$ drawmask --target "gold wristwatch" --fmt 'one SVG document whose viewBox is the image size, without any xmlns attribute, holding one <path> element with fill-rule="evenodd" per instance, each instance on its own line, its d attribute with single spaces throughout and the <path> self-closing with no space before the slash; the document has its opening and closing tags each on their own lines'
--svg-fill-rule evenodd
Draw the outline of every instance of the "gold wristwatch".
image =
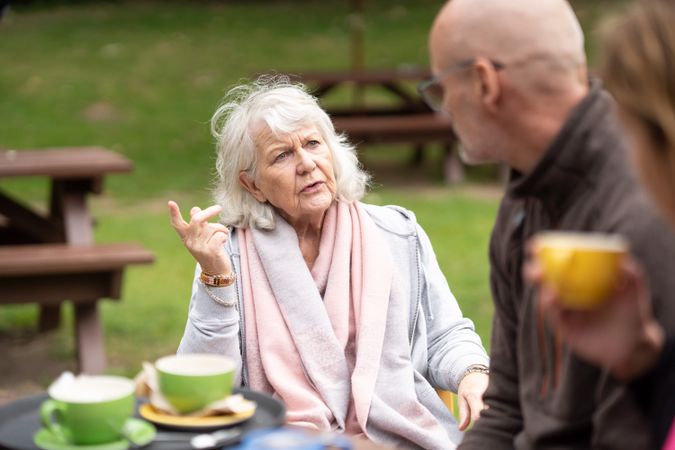
<svg viewBox="0 0 675 450">
<path fill-rule="evenodd" d="M 236 279 L 236 275 L 233 271 L 229 276 L 221 275 L 214 275 L 206 273 L 202 271 L 200 275 L 200 281 L 204 284 L 208 286 L 217 287 L 224 287 L 232 285 Z"/>
</svg>

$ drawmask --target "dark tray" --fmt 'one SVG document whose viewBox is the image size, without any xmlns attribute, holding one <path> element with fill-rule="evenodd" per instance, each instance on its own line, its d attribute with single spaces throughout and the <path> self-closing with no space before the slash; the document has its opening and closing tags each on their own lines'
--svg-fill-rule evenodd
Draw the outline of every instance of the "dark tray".
<svg viewBox="0 0 675 450">
<path fill-rule="evenodd" d="M 33 442 L 33 434 L 41 428 L 39 409 L 42 402 L 48 398 L 47 393 L 24 398 L 0 407 L 0 450 L 40 450 Z M 243 389 L 235 389 L 235 392 L 243 393 L 244 397 L 257 403 L 257 408 L 255 413 L 251 418 L 237 426 L 243 429 L 242 436 L 253 430 L 280 426 L 284 423 L 286 410 L 283 404 L 269 395 L 260 392 Z M 182 448 L 187 448 L 185 442 L 154 442 L 143 448 L 149 450 L 166 450 Z M 201 432 L 189 430 L 184 432 L 187 438 Z M 163 433 L 163 427 L 156 425 L 158 433 Z M 232 448 L 235 442 L 228 446 L 222 448 Z M 170 433 L 175 433 L 176 429 L 172 429 Z"/>
</svg>

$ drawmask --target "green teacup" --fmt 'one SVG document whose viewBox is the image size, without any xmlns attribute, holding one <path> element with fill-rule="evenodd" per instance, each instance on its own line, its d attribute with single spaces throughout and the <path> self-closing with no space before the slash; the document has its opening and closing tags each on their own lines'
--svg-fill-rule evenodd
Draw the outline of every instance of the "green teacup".
<svg viewBox="0 0 675 450">
<path fill-rule="evenodd" d="M 92 376 L 82 375 L 65 382 L 54 383 L 48 390 L 50 398 L 41 404 L 40 414 L 43 425 L 66 443 L 80 445 L 95 445 L 113 442 L 122 438 L 121 431 L 126 421 L 132 416 L 135 403 L 134 394 L 135 386 L 132 380 L 116 376 Z"/>
<path fill-rule="evenodd" d="M 187 414 L 201 409 L 213 402 L 224 398 L 231 394 L 235 367 L 233 362 L 228 358 L 220 355 L 210 354 L 181 354 L 163 357 L 156 361 L 155 366 L 157 372 L 160 392 L 173 407 L 181 414 Z"/>
</svg>

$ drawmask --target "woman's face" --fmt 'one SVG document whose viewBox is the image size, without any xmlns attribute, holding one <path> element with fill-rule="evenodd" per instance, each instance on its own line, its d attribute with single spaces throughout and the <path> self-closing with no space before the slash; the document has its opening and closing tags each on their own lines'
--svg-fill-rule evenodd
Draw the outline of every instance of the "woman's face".
<svg viewBox="0 0 675 450">
<path fill-rule="evenodd" d="M 630 112 L 623 108 L 619 108 L 621 121 L 625 126 L 632 140 L 632 159 L 640 177 L 641 181 L 656 204 L 674 228 L 675 226 L 675 146 L 671 144 L 663 144 L 663 148 L 658 148 L 647 127 L 644 123 Z"/>
<path fill-rule="evenodd" d="M 257 163 L 255 180 L 249 180 L 245 172 L 240 172 L 240 183 L 260 202 L 268 202 L 275 207 L 286 220 L 293 225 L 305 223 L 321 223 L 324 214 L 336 197 L 336 181 L 333 168 L 332 154 L 318 129 L 313 125 L 306 125 L 291 133 L 283 135 L 275 135 L 266 125 L 260 127 L 256 139 Z"/>
</svg>

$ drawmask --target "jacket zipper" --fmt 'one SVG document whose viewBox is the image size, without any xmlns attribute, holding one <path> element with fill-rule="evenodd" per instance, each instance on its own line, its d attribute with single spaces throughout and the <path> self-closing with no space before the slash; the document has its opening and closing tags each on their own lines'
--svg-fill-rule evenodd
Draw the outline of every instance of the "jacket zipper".
<svg viewBox="0 0 675 450">
<path fill-rule="evenodd" d="M 239 283 L 237 282 L 236 292 L 237 298 L 238 312 L 240 327 L 239 337 L 241 353 L 241 368 L 242 386 L 248 386 L 247 373 L 245 368 L 246 366 L 246 361 L 245 334 L 245 327 L 243 319 L 241 298 L 239 294 Z"/>
<path fill-rule="evenodd" d="M 414 332 L 419 314 L 420 305 L 421 301 L 421 288 L 420 290 L 421 280 L 420 282 L 421 274 L 419 257 L 419 245 L 417 245 L 417 236 L 415 233 L 415 259 L 417 267 L 417 283 L 416 302 L 413 316 L 413 320 L 411 322 L 409 333 L 409 340 L 411 347 L 412 352 L 412 347 Z"/>
</svg>

